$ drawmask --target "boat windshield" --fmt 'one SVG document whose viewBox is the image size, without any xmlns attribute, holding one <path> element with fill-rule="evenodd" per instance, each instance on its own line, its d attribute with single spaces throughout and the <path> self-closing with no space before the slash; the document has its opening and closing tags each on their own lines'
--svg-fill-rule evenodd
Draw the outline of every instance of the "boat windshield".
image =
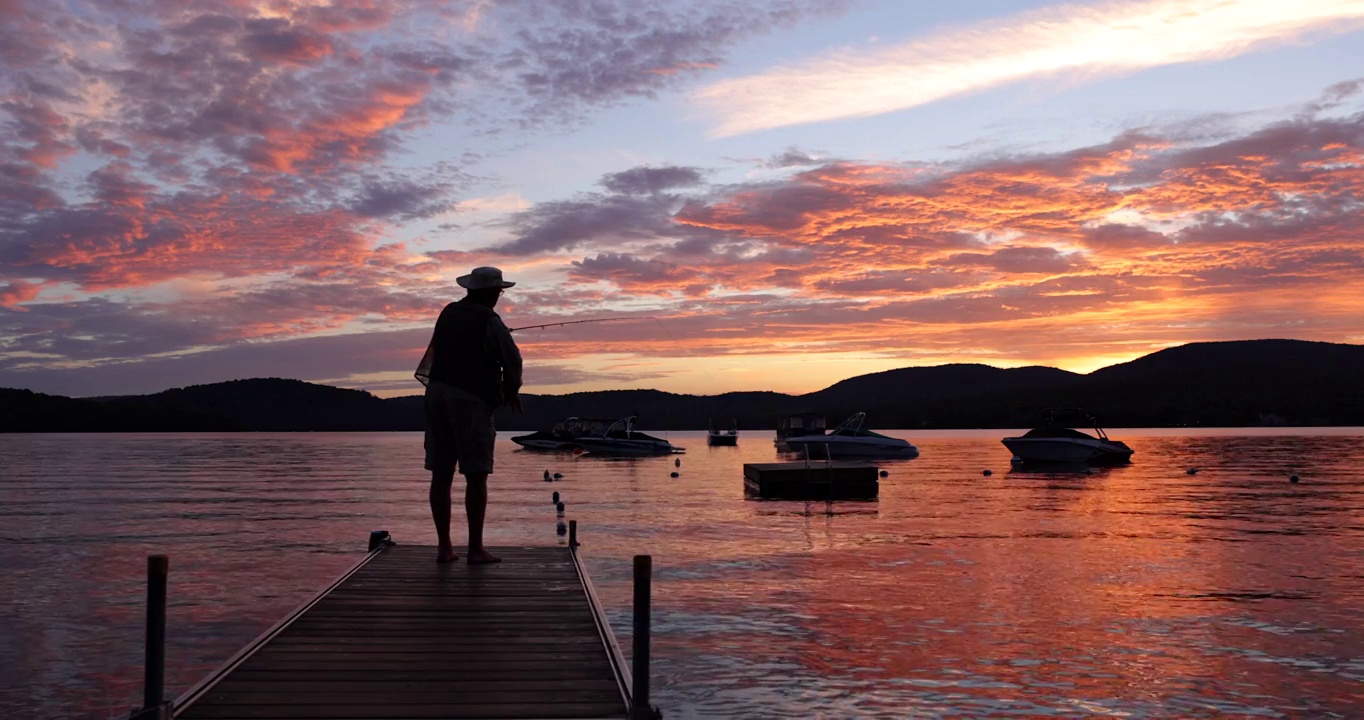
<svg viewBox="0 0 1364 720">
<path fill-rule="evenodd" d="M 1093 440 L 1093 437 L 1085 433 L 1069 428 L 1057 426 L 1049 426 L 1034 429 L 1027 432 L 1023 437 L 1034 438 L 1057 438 L 1088 439 Z"/>
<path fill-rule="evenodd" d="M 1092 426 L 1099 440 L 1109 441 L 1108 436 L 1098 424 L 1096 418 L 1081 408 L 1050 408 L 1044 411 L 1044 426 L 1028 433 L 1023 437 L 1062 437 L 1095 439 L 1095 437 L 1072 429 L 1072 423 L 1064 422 L 1065 418 L 1073 418 L 1085 421 L 1087 426 Z M 1036 435 L 1033 433 L 1064 433 L 1062 434 L 1046 434 Z"/>
<path fill-rule="evenodd" d="M 895 439 L 888 436 L 864 429 L 863 425 L 865 421 L 866 416 L 864 412 L 858 412 L 851 416 L 829 433 L 831 435 L 850 437 L 872 437 L 888 439 Z"/>
<path fill-rule="evenodd" d="M 864 429 L 859 428 L 855 429 L 846 429 L 836 430 L 830 433 L 830 435 L 846 436 L 851 437 L 872 437 L 890 439 L 895 439 L 879 433 Z"/>
<path fill-rule="evenodd" d="M 638 433 L 633 430 L 633 423 L 638 416 L 631 415 L 620 419 L 613 422 L 606 426 L 598 432 L 594 430 L 593 435 L 605 438 L 609 437 L 630 439 L 634 435 L 645 437 L 642 433 Z"/>
<path fill-rule="evenodd" d="M 558 433 L 564 433 L 576 436 L 598 434 L 603 432 L 615 419 L 609 418 L 591 418 L 569 417 L 556 425 L 553 432 Z"/>
</svg>

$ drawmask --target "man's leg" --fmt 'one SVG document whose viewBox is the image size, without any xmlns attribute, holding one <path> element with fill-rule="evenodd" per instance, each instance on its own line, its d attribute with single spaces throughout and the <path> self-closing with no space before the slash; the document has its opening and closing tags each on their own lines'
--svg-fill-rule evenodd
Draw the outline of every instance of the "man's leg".
<svg viewBox="0 0 1364 720">
<path fill-rule="evenodd" d="M 452 468 L 449 472 L 438 470 L 432 472 L 432 479 L 429 496 L 430 507 L 438 538 L 438 562 L 449 562 L 459 558 L 453 550 L 450 538 L 451 504 L 451 491 L 454 472 Z"/>
<path fill-rule="evenodd" d="M 468 562 L 472 564 L 480 564 L 501 562 L 499 558 L 488 552 L 483 542 L 483 530 L 487 504 L 487 483 L 488 475 L 484 473 L 466 474 L 465 503 L 469 531 Z"/>
<path fill-rule="evenodd" d="M 439 545 L 437 562 L 445 563 L 458 558 L 453 551 L 449 535 L 451 515 L 451 499 L 450 494 L 458 458 L 454 428 L 451 423 L 449 404 L 439 384 L 433 383 L 427 387 L 425 398 L 425 409 L 427 428 L 424 441 L 425 455 L 425 468 L 432 472 L 429 501 Z"/>
</svg>

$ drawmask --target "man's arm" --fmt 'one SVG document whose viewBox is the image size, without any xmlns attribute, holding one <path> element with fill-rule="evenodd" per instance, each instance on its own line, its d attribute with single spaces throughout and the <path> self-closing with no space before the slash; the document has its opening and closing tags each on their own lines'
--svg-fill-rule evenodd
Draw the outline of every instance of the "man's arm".
<svg viewBox="0 0 1364 720">
<path fill-rule="evenodd" d="M 488 324 L 490 342 L 502 365 L 504 399 L 508 406 L 516 410 L 520 411 L 519 390 L 523 382 L 523 360 L 509 330 L 501 320 L 498 318 Z"/>
</svg>

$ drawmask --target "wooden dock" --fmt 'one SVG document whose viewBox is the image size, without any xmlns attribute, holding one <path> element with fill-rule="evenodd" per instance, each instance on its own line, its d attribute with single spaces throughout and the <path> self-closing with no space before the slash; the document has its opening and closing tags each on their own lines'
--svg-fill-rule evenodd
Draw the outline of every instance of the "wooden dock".
<svg viewBox="0 0 1364 720">
<path fill-rule="evenodd" d="M 379 543 L 361 562 L 246 647 L 202 682 L 156 712 L 157 697 L 149 694 L 148 707 L 133 717 L 182 718 L 186 720 L 252 720 L 398 718 L 642 718 L 659 717 L 647 703 L 648 582 L 645 578 L 643 630 L 643 683 L 634 683 L 575 547 L 494 548 L 504 561 L 498 565 L 435 564 L 436 548 Z M 636 606 L 642 598 L 638 584 L 641 561 L 647 574 L 650 564 L 646 555 L 636 558 Z M 632 694 L 645 700 L 632 715 Z M 149 641 L 152 636 L 153 614 L 149 608 Z M 148 642 L 149 669 L 154 655 Z"/>
<path fill-rule="evenodd" d="M 802 461 L 774 463 L 747 463 L 743 465 L 746 497 L 777 500 L 857 500 L 877 498 L 879 493 L 878 468 L 872 464 L 841 461 Z"/>
</svg>

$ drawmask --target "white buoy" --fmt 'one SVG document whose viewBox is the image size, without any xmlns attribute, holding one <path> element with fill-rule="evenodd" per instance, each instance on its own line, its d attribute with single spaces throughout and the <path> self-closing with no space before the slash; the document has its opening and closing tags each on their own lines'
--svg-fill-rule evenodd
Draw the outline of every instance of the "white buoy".
<svg viewBox="0 0 1364 720">
<path fill-rule="evenodd" d="M 561 501 L 556 504 L 556 511 L 557 517 L 563 517 L 565 509 L 565 503 Z"/>
<path fill-rule="evenodd" d="M 566 535 L 568 529 L 566 523 L 560 519 L 556 526 L 556 534 L 561 536 Z"/>
</svg>

